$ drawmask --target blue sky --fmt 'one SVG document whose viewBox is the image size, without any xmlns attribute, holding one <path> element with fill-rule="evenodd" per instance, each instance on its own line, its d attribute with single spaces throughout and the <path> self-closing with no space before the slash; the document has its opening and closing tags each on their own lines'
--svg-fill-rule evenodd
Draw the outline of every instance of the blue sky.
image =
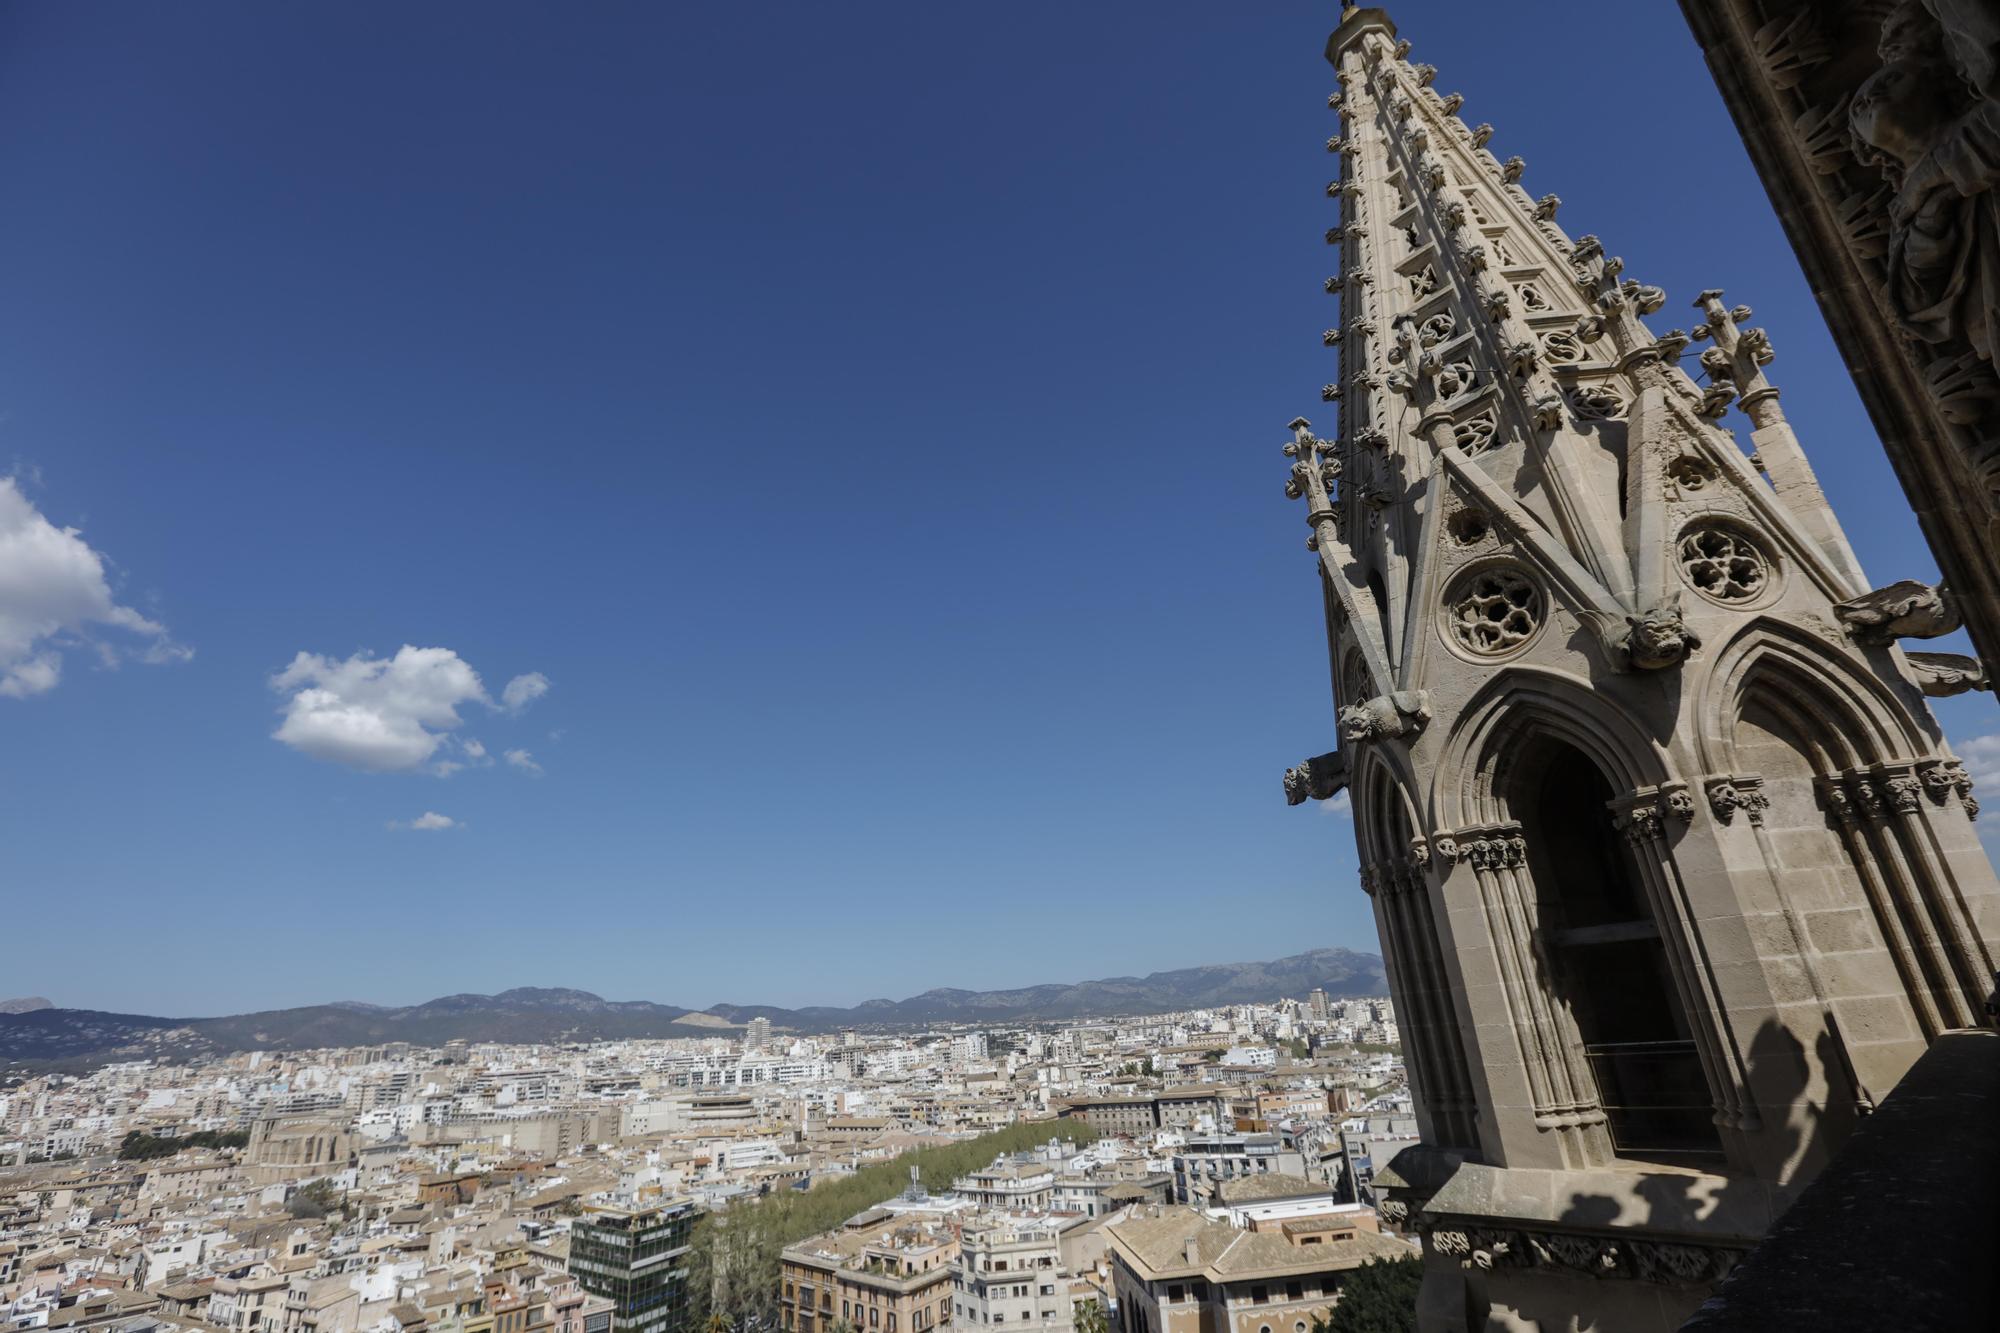
<svg viewBox="0 0 2000 1333">
<path fill-rule="evenodd" d="M 194 1015 L 347 997 L 389 1002 L 539 983 L 673 1002 L 819 1002 L 1116 974 L 1376 941 L 1344 819 L 1281 803 L 1280 770 L 1332 742 L 1318 591 L 1277 446 L 1326 378 L 1329 71 L 1320 55 L 1334 4 L 954 5 L 64 4 L 0 8 L 0 283 L 0 499 L 56 588 L 0 665 L 8 932 L 0 990 L 82 1006 Z M 1772 374 L 1875 580 L 1935 572 L 1738 140 L 1674 5 L 1403 5 L 1405 34 L 1563 209 L 1681 308 L 1705 285 L 1753 305 L 1780 353 Z M 1997 731 L 1990 698 L 1939 710 L 1961 741 Z M 1617 89 L 1644 90 L 1636 122 L 1598 111 Z"/>
</svg>

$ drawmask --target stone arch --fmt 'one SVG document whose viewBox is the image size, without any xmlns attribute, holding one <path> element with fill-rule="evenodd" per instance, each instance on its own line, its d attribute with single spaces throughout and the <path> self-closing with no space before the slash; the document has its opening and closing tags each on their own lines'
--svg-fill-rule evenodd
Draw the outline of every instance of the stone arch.
<svg viewBox="0 0 2000 1333">
<path fill-rule="evenodd" d="M 1777 703 L 1795 716 L 1801 737 L 1815 746 L 1835 769 L 1927 756 L 1934 748 L 1933 740 L 1922 731 L 1908 708 L 1881 679 L 1856 668 L 1848 658 L 1802 628 L 1762 616 L 1742 628 L 1716 654 L 1699 687 L 1695 707 L 1697 756 L 1705 773 L 1730 773 L 1738 770 L 1735 753 L 1737 726 L 1751 697 L 1761 692 L 1779 695 Z"/>
<path fill-rule="evenodd" d="M 1803 960 L 1832 1026 L 1870 1039 L 1842 1047 L 1858 1100 L 1867 1101 L 1908 1061 L 1900 1043 L 1976 1022 L 1992 964 L 1931 821 L 1938 813 L 1957 818 L 1935 739 L 1887 683 L 1798 627 L 1760 618 L 1724 645 L 1698 695 L 1698 743 L 1716 819 L 1754 827 L 1782 909 L 1803 929 Z M 1842 1022 L 1848 1011 L 1867 1014 L 1867 1021 Z"/>
<path fill-rule="evenodd" d="M 1619 794 L 1660 785 L 1673 777 L 1665 754 L 1635 723 L 1578 677 L 1540 667 L 1515 666 L 1492 678 L 1460 711 L 1434 770 L 1438 777 L 1428 802 L 1433 827 L 1443 830 L 1503 821 L 1509 816 L 1497 791 L 1511 747 L 1531 733 L 1543 733 L 1564 741 L 1594 761 Z"/>
<path fill-rule="evenodd" d="M 1668 753 L 1624 710 L 1571 673 L 1521 665 L 1496 675 L 1464 705 L 1436 763 L 1430 806 L 1435 828 L 1458 866 L 1448 896 L 1453 912 L 1477 912 L 1493 945 L 1493 984 L 1504 998 L 1537 1128 L 1553 1135 L 1564 1166 L 1598 1165 L 1612 1155 L 1651 1157 L 1682 1150 L 1657 1139 L 1644 1144 L 1629 1114 L 1637 1099 L 1613 1105 L 1620 1082 L 1595 1063 L 1627 1058 L 1652 1040 L 1592 1019 L 1597 1038 L 1584 1031 L 1578 1019 L 1612 1012 L 1617 997 L 1604 969 L 1585 970 L 1556 955 L 1564 949 L 1652 941 L 1648 974 L 1659 983 L 1653 1013 L 1672 1022 L 1687 1069 L 1680 1082 L 1705 1082 L 1712 1106 L 1676 1106 L 1677 1124 L 1739 1130 L 1753 1123 L 1741 1050 L 1733 1039 L 1689 895 L 1670 845 L 1688 807 L 1686 787 Z M 1564 846 L 1571 822 L 1591 826 L 1605 874 L 1616 874 L 1631 910 L 1600 922 L 1576 917 L 1578 883 Z M 1552 817 L 1546 787 L 1552 775 L 1592 769 L 1592 782 L 1570 785 L 1564 796 L 1576 819 Z M 1696 1154 L 1729 1149 L 1697 1128 L 1684 1150 Z"/>
<path fill-rule="evenodd" d="M 1430 843 L 1420 838 L 1414 779 L 1407 754 L 1396 748 L 1365 744 L 1355 750 L 1350 785 L 1362 885 L 1370 895 L 1387 968 L 1398 1003 L 1399 1026 L 1428 1141 L 1464 1148 L 1477 1147 L 1477 1104 L 1433 905 Z"/>
</svg>

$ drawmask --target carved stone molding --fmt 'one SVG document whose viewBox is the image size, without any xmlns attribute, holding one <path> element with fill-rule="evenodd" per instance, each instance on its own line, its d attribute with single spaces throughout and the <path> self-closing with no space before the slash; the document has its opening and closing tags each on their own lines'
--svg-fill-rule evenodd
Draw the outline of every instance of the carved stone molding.
<svg viewBox="0 0 2000 1333">
<path fill-rule="evenodd" d="M 1454 831 L 1435 835 L 1431 840 L 1432 849 L 1447 865 L 1463 861 L 1477 870 L 1491 870 L 1524 865 L 1526 861 L 1527 844 L 1518 823 L 1510 821 L 1504 823 L 1467 826 Z"/>
<path fill-rule="evenodd" d="M 2000 380 L 1993 360 L 2000 351 L 2000 59 L 2000 9 L 1989 0 L 1682 0 L 1682 7 L 1767 188 L 1940 566 L 1958 596 L 1980 656 L 2000 661 Z"/>
<path fill-rule="evenodd" d="M 1640 788 L 1628 795 L 1608 802 L 1607 807 L 1613 814 L 1614 825 L 1628 841 L 1637 844 L 1664 838 L 1669 828 L 1674 824 L 1685 825 L 1691 822 L 1696 812 L 1696 804 L 1686 782 L 1676 781 Z"/>
<path fill-rule="evenodd" d="M 1427 1249 L 1471 1269 L 1528 1269 L 1571 1273 L 1606 1279 L 1623 1279 L 1665 1284 L 1711 1284 L 1724 1277 L 1744 1253 L 1744 1249 L 1599 1233 L 1577 1233 L 1540 1229 L 1484 1226 L 1465 1218 L 1426 1218 L 1432 1223 L 1421 1232 Z"/>
</svg>

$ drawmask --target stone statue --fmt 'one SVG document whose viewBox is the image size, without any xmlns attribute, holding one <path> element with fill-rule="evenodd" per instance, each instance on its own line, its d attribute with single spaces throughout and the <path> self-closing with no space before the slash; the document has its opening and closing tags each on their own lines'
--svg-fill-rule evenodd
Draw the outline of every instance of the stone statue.
<svg viewBox="0 0 2000 1333">
<path fill-rule="evenodd" d="M 1932 697 L 1948 697 L 1969 691 L 1993 689 L 1990 675 L 1984 663 L 1973 657 L 1959 654 L 1924 652 L 1907 652 L 1905 656 L 1923 694 Z"/>
<path fill-rule="evenodd" d="M 1886 297 L 1904 330 L 1928 344 L 1967 343 L 1982 361 L 1994 360 L 1996 309 L 2000 309 L 2000 125 L 2000 86 L 1996 86 L 1994 52 L 2000 40 L 2000 15 L 1988 0 L 1904 0 L 1883 20 L 1879 48 L 1883 65 L 1855 91 L 1848 114 L 1858 158 L 1885 169 L 1895 190 L 1891 204 Z"/>
<path fill-rule="evenodd" d="M 1337 716 L 1342 738 L 1350 743 L 1415 736 L 1431 718 L 1427 695 L 1423 691 L 1399 691 L 1342 708 Z"/>
<path fill-rule="evenodd" d="M 1348 774 L 1347 757 L 1338 751 L 1309 758 L 1284 773 L 1284 786 L 1288 806 L 1301 804 L 1308 800 L 1322 801 L 1330 799 L 1346 787 Z"/>
<path fill-rule="evenodd" d="M 1683 618 L 1679 598 L 1677 594 L 1671 601 L 1637 616 L 1627 615 L 1625 630 L 1620 644 L 1631 667 L 1636 670 L 1664 670 L 1679 665 L 1701 642 Z"/>
<path fill-rule="evenodd" d="M 1960 627 L 1961 617 L 1942 585 L 1934 587 L 1917 580 L 1903 580 L 1834 605 L 1833 610 L 1860 644 L 1880 647 L 1900 638 L 1936 638 Z"/>
</svg>

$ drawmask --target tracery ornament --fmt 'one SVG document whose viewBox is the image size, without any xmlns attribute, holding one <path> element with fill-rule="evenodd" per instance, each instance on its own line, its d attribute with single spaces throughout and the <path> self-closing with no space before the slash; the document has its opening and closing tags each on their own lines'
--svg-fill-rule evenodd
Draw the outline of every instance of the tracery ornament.
<svg viewBox="0 0 2000 1333">
<path fill-rule="evenodd" d="M 1573 331 L 1555 330 L 1542 335 L 1542 346 L 1547 359 L 1553 364 L 1573 364 L 1583 359 L 1582 348 Z"/>
<path fill-rule="evenodd" d="M 1455 319 L 1449 311 L 1433 315 L 1422 322 L 1419 331 L 1419 340 L 1424 347 L 1433 346 L 1450 338 L 1455 330 Z"/>
<path fill-rule="evenodd" d="M 1741 1257 L 1741 1250 L 1632 1237 L 1595 1235 L 1521 1228 L 1480 1226 L 1454 1217 L 1449 1225 L 1437 1226 L 1423 1233 L 1427 1250 L 1470 1269 L 1528 1269 L 1679 1285 L 1712 1283 L 1725 1276 Z"/>
<path fill-rule="evenodd" d="M 1445 525 L 1448 536 L 1455 545 L 1461 547 L 1471 547 L 1480 544 L 1492 533 L 1491 525 L 1483 510 L 1467 507 L 1455 510 L 1447 517 Z"/>
<path fill-rule="evenodd" d="M 1471 361 L 1458 361 L 1446 364 L 1438 372 L 1436 378 L 1436 392 L 1441 401 L 1459 397 L 1475 386 L 1476 373 Z"/>
<path fill-rule="evenodd" d="M 1497 429 L 1497 422 L 1492 413 L 1486 412 L 1459 422 L 1455 423 L 1453 431 L 1455 445 L 1469 454 L 1477 453 L 1490 445 Z"/>
<path fill-rule="evenodd" d="M 1524 311 L 1531 313 L 1548 311 L 1551 307 L 1548 301 L 1533 284 L 1523 283 L 1517 287 Z"/>
<path fill-rule="evenodd" d="M 1476 656 L 1492 658 L 1509 655 L 1528 644 L 1545 620 L 1543 593 L 1525 572 L 1502 564 L 1473 571 L 1461 579 L 1446 595 L 1447 621 L 1452 637 L 1462 649 Z"/>
<path fill-rule="evenodd" d="M 1686 529 L 1677 545 L 1681 573 L 1688 585 L 1705 598 L 1722 605 L 1743 604 L 1759 599 L 1771 584 L 1771 562 L 1761 546 L 1741 530 L 1720 524 L 1704 523 Z"/>
<path fill-rule="evenodd" d="M 1666 474 L 1669 481 L 1680 493 L 1700 492 L 1711 486 L 1718 478 L 1718 471 L 1706 461 L 1693 455 L 1684 454 L 1677 457 L 1667 465 Z"/>
<path fill-rule="evenodd" d="M 1568 396 L 1573 413 L 1581 421 L 1596 421 L 1614 419 L 1623 415 L 1626 408 L 1624 397 L 1614 386 L 1606 383 L 1580 383 L 1569 389 Z"/>
</svg>

